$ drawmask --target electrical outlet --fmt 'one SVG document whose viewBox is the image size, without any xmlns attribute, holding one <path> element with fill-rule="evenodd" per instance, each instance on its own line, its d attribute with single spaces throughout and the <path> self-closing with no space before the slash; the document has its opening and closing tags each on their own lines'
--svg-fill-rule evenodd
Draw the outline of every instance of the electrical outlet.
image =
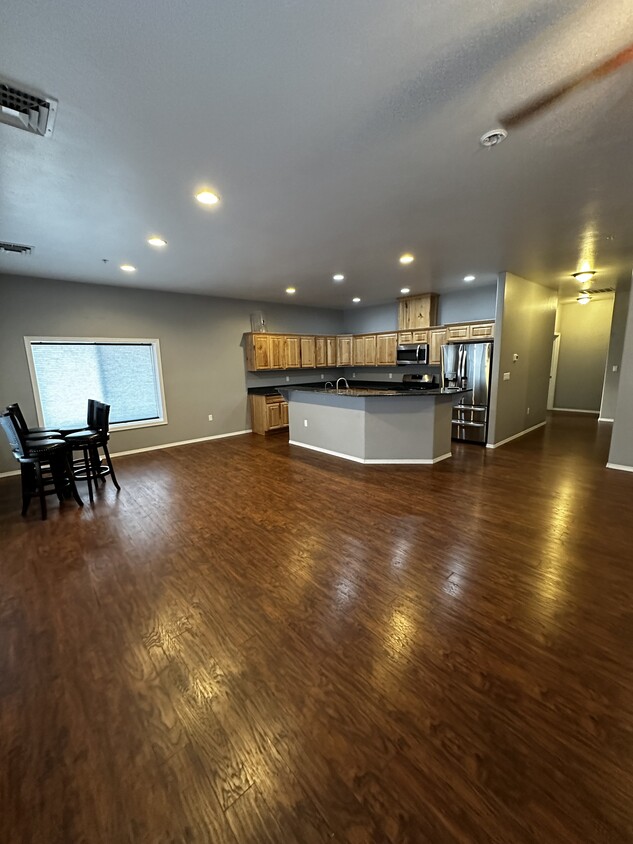
<svg viewBox="0 0 633 844">
<path fill-rule="evenodd" d="M 393 377 L 393 373 L 389 373 L 388 377 L 390 378 L 388 379 L 392 379 Z"/>
<path fill-rule="evenodd" d="M 526 412 L 528 416 L 530 413 L 530 407 L 527 407 L 527 411 Z"/>
<path fill-rule="evenodd" d="M 353 378 L 356 378 L 356 374 L 355 371 L 352 375 Z"/>
<path fill-rule="evenodd" d="M 213 416 L 214 415 L 210 414 L 208 416 L 208 421 L 213 421 Z"/>
<path fill-rule="evenodd" d="M 612 367 L 612 371 L 615 372 L 619 371 L 618 370 L 618 365 L 613 365 Z"/>
<path fill-rule="evenodd" d="M 504 372 L 503 375 L 503 380 L 505 381 L 509 381 L 510 379 L 510 372 Z"/>
<path fill-rule="evenodd" d="M 321 380 L 324 380 L 324 375 L 322 372 L 320 376 Z"/>
<path fill-rule="evenodd" d="M 302 420 L 304 421 L 304 427 L 308 428 L 308 420 L 306 419 Z"/>
<path fill-rule="evenodd" d="M 290 382 L 290 376 L 286 376 L 286 382 Z"/>
</svg>

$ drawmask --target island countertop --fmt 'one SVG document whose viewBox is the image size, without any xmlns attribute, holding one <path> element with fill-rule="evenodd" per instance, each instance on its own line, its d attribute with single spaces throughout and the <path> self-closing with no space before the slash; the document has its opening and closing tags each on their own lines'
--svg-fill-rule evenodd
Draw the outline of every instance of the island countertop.
<svg viewBox="0 0 633 844">
<path fill-rule="evenodd" d="M 469 391 L 459 388 L 433 388 L 429 389 L 409 388 L 399 388 L 379 385 L 375 386 L 354 386 L 339 389 L 333 388 L 325 388 L 321 385 L 284 385 L 274 388 L 282 395 L 288 392 L 305 392 L 316 393 L 324 395 L 364 397 L 382 396 L 399 397 L 421 397 L 445 395 L 458 395 Z"/>
</svg>

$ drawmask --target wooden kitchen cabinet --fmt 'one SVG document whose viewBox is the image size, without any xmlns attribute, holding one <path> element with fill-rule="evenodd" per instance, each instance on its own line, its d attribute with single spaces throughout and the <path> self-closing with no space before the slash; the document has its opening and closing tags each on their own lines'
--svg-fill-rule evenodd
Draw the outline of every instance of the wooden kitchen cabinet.
<svg viewBox="0 0 633 844">
<path fill-rule="evenodd" d="M 253 333 L 246 336 L 247 367 L 251 371 L 285 369 L 284 348 L 284 337 L 280 335 L 272 335 L 264 333 Z"/>
<path fill-rule="evenodd" d="M 352 335 L 339 335 L 337 338 L 337 366 L 341 367 L 344 366 L 352 366 L 352 342 L 353 338 Z"/>
<path fill-rule="evenodd" d="M 433 293 L 427 293 L 418 295 L 403 297 L 398 300 L 399 305 L 398 316 L 398 330 L 405 331 L 419 329 L 424 329 L 434 325 L 437 320 L 438 296 Z"/>
<path fill-rule="evenodd" d="M 315 367 L 327 367 L 327 338 L 324 336 L 317 336 L 315 339 Z"/>
<path fill-rule="evenodd" d="M 398 338 L 396 332 L 389 333 L 379 334 L 376 337 L 376 366 L 396 366 Z"/>
<path fill-rule="evenodd" d="M 364 340 L 364 366 L 376 366 L 377 354 L 377 338 L 375 334 L 371 335 L 365 335 Z"/>
<path fill-rule="evenodd" d="M 251 428 L 254 433 L 263 435 L 270 431 L 281 430 L 288 426 L 288 404 L 281 395 L 266 395 L 252 394 L 249 396 L 251 413 Z"/>
<path fill-rule="evenodd" d="M 300 359 L 302 368 L 315 368 L 316 364 L 315 351 L 315 337 L 311 336 L 302 336 L 300 339 Z"/>
<path fill-rule="evenodd" d="M 360 335 L 358 336 L 354 336 L 353 341 L 353 366 L 365 366 L 365 351 L 364 336 Z"/>
<path fill-rule="evenodd" d="M 443 327 L 429 329 L 429 365 L 441 365 L 441 346 L 447 342 L 447 329 Z"/>
<path fill-rule="evenodd" d="M 447 341 L 451 342 L 460 341 L 468 341 L 470 338 L 470 326 L 466 324 L 464 325 L 451 325 L 447 327 Z"/>
<path fill-rule="evenodd" d="M 326 339 L 326 365 L 329 367 L 335 367 L 337 364 L 337 340 L 336 336 L 328 336 Z"/>
<path fill-rule="evenodd" d="M 286 336 L 284 339 L 285 368 L 301 368 L 301 361 L 300 338 L 297 336 Z"/>
<path fill-rule="evenodd" d="M 469 334 L 470 339 L 474 340 L 483 339 L 492 339 L 494 336 L 494 329 L 495 325 L 493 321 L 486 323 L 474 323 L 470 324 L 469 329 L 470 329 Z"/>
</svg>

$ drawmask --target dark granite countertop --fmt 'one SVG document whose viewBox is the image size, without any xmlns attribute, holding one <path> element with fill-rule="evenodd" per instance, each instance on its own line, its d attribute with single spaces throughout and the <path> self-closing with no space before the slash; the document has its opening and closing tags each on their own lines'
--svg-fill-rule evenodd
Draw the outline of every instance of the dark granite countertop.
<svg viewBox="0 0 633 844">
<path fill-rule="evenodd" d="M 427 389 L 416 386 L 404 384 L 400 381 L 367 381 L 360 379 L 347 379 L 350 389 L 370 389 L 380 391 L 387 391 L 391 393 L 407 393 L 411 392 L 417 395 L 423 392 L 440 392 L 437 384 L 433 389 Z M 290 389 L 297 390 L 324 391 L 326 383 L 332 383 L 332 378 L 327 380 L 293 384 L 289 383 L 283 383 L 274 386 L 260 387 L 250 387 L 246 390 L 249 395 L 278 395 L 280 391 Z"/>
<path fill-rule="evenodd" d="M 323 385 L 316 384 L 300 385 L 285 384 L 279 387 L 278 392 L 284 395 L 290 392 L 304 392 L 357 397 L 418 397 L 445 395 L 459 395 L 469 391 L 456 388 L 413 389 L 405 387 L 399 389 L 379 382 L 366 382 L 362 386 L 357 382 L 352 382 L 348 388 L 329 388 L 325 389 Z"/>
</svg>

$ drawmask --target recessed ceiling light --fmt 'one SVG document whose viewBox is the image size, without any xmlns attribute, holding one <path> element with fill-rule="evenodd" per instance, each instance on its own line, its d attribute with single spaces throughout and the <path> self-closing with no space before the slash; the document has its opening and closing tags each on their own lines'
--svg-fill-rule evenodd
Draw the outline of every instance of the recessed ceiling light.
<svg viewBox="0 0 633 844">
<path fill-rule="evenodd" d="M 591 294 L 587 291 L 582 291 L 577 298 L 577 302 L 582 305 L 588 304 L 591 300 Z"/>
<path fill-rule="evenodd" d="M 410 288 L 406 287 L 405 287 L 400 290 L 401 294 L 407 294 L 410 292 Z"/>
<path fill-rule="evenodd" d="M 207 205 L 215 205 L 219 203 L 220 199 L 218 195 L 210 191 L 205 190 L 196 194 L 195 199 L 202 204 Z"/>
<path fill-rule="evenodd" d="M 153 236 L 147 239 L 147 243 L 155 247 L 162 247 L 166 246 L 166 241 L 162 238 L 157 236 Z"/>
<path fill-rule="evenodd" d="M 502 142 L 506 138 L 508 134 L 506 130 L 502 128 L 498 128 L 486 132 L 480 139 L 481 145 L 488 148 L 492 148 Z"/>
<path fill-rule="evenodd" d="M 286 293 L 290 295 L 291 295 L 295 294 L 296 290 L 297 289 L 293 287 L 289 287 L 287 288 L 286 289 Z"/>
<path fill-rule="evenodd" d="M 463 278 L 464 282 L 471 282 L 475 280 L 475 276 L 473 275 L 468 275 Z"/>
<path fill-rule="evenodd" d="M 336 282 L 340 282 L 344 281 L 345 277 L 342 273 L 338 273 L 334 275 L 333 276 L 333 280 Z"/>
<path fill-rule="evenodd" d="M 136 271 L 136 267 L 132 265 L 128 264 L 122 264 L 121 266 L 120 264 L 120 269 L 125 272 L 131 273 Z"/>
<path fill-rule="evenodd" d="M 360 303 L 361 299 L 358 297 L 354 297 L 352 300 L 353 303 Z"/>
<path fill-rule="evenodd" d="M 583 283 L 590 281 L 596 273 L 595 271 L 590 271 L 586 270 L 586 271 L 577 272 L 572 274 L 572 275 L 578 282 Z"/>
<path fill-rule="evenodd" d="M 406 254 L 401 255 L 399 259 L 399 262 L 404 265 L 410 264 L 415 260 L 413 255 L 409 253 L 404 253 Z"/>
</svg>

